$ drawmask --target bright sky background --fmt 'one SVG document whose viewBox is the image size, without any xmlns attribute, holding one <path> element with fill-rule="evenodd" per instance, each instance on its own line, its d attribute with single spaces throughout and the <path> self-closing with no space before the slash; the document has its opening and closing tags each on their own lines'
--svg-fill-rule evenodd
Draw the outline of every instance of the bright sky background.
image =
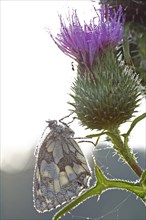
<svg viewBox="0 0 146 220">
<path fill-rule="evenodd" d="M 91 1 L 2 1 L 1 4 L 1 65 L 1 101 L 2 109 L 1 122 L 2 126 L 1 137 L 1 160 L 3 169 L 20 169 L 25 167 L 29 153 L 37 144 L 45 127 L 45 120 L 50 119 L 59 119 L 70 113 L 66 110 L 71 107 L 66 103 L 70 100 L 69 94 L 71 85 L 76 74 L 71 69 L 71 59 L 63 54 L 56 46 L 47 33 L 46 28 L 50 28 L 57 32 L 59 22 L 58 17 L 58 12 L 63 14 L 67 12 L 67 8 L 77 8 L 81 16 L 87 18 L 90 16 L 92 5 Z M 146 123 L 143 119 L 131 134 L 131 146 L 135 147 L 140 146 L 144 148 L 145 144 Z M 91 133 L 86 131 L 75 123 L 72 128 L 76 131 L 76 136 L 82 136 Z M 140 113 L 145 112 L 145 103 L 144 100 L 140 108 Z M 123 132 L 125 127 L 122 126 Z"/>
</svg>

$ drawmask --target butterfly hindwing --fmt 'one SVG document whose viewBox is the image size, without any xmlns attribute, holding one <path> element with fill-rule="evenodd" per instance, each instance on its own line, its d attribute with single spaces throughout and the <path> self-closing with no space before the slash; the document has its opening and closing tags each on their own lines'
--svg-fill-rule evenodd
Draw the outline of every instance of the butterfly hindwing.
<svg viewBox="0 0 146 220">
<path fill-rule="evenodd" d="M 36 163 L 34 173 L 33 186 L 33 190 L 34 206 L 38 212 L 45 212 L 58 207 L 63 204 L 78 196 L 81 192 L 89 186 L 89 181 L 91 174 L 87 163 L 85 157 L 82 152 L 79 146 L 73 138 L 73 132 L 68 126 L 57 125 L 56 121 L 48 121 L 48 126 L 51 131 L 45 137 L 38 148 L 36 158 Z"/>
</svg>

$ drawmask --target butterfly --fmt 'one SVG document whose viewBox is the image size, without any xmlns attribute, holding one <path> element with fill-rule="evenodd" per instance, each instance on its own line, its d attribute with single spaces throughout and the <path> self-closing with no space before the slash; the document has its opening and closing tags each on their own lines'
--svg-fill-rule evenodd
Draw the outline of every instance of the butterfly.
<svg viewBox="0 0 146 220">
<path fill-rule="evenodd" d="M 47 120 L 47 127 L 43 134 L 40 142 L 36 149 L 36 153 L 35 154 L 36 158 L 36 162 L 34 171 L 33 184 L 33 198 L 34 206 L 37 211 L 41 213 L 46 212 L 58 207 L 63 204 L 70 201 L 74 198 L 78 196 L 84 190 L 89 187 L 89 183 L 91 176 L 91 172 L 89 169 L 88 163 L 79 146 L 73 137 L 74 133 L 72 129 L 66 124 L 58 124 L 56 120 Z"/>
</svg>

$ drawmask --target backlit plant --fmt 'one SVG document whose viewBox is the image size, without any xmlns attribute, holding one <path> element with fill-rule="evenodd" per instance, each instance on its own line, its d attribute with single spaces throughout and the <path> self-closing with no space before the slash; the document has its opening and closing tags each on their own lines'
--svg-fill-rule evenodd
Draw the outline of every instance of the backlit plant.
<svg viewBox="0 0 146 220">
<path fill-rule="evenodd" d="M 82 26 L 76 10 L 74 10 L 68 15 L 66 23 L 62 15 L 59 15 L 60 21 L 60 32 L 55 36 L 50 33 L 50 36 L 61 51 L 76 61 L 77 65 L 77 74 L 71 88 L 71 96 L 73 100 L 70 104 L 72 107 L 72 111 L 76 114 L 80 124 L 87 129 L 94 130 L 95 134 L 86 136 L 89 138 L 97 137 L 96 145 L 100 136 L 104 135 L 108 136 L 109 140 L 113 143 L 113 147 L 123 161 L 129 165 L 134 172 L 139 176 L 139 183 L 117 180 L 109 180 L 102 172 L 95 160 L 94 161 L 97 181 L 96 185 L 84 193 L 60 211 L 54 216 L 54 219 L 58 219 L 81 202 L 92 196 L 100 194 L 107 189 L 114 188 L 118 188 L 128 190 L 136 194 L 144 203 L 146 200 L 146 171 L 142 170 L 130 148 L 128 142 L 129 136 L 132 130 L 138 122 L 146 117 L 146 113 L 145 113 L 134 119 L 128 131 L 121 135 L 120 128 L 119 130 L 120 125 L 130 120 L 134 116 L 138 106 L 140 105 L 140 101 L 143 97 L 142 89 L 141 78 L 136 71 L 134 64 L 128 65 L 126 54 L 122 55 L 126 51 L 126 47 L 119 53 L 118 48 L 120 44 L 124 42 L 124 27 L 126 16 L 123 12 L 122 6 L 118 6 L 115 10 L 107 5 L 103 5 L 99 11 L 94 6 L 94 12 L 89 23 L 85 22 Z"/>
</svg>

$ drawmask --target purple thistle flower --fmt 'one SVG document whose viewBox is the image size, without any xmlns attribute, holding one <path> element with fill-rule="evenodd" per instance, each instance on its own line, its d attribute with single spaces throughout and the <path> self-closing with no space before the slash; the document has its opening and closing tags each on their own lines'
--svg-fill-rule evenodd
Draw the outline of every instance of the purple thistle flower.
<svg viewBox="0 0 146 220">
<path fill-rule="evenodd" d="M 50 32 L 50 35 L 61 51 L 78 62 L 78 64 L 83 65 L 87 68 L 92 71 L 93 66 L 96 61 L 96 57 L 108 46 L 112 46 L 115 47 L 120 40 L 122 39 L 124 22 L 124 17 L 122 12 L 122 8 L 120 5 L 117 11 L 109 9 L 108 6 L 102 6 L 99 15 L 94 6 L 94 9 L 97 16 L 93 18 L 88 25 L 84 20 L 84 25 L 81 25 L 80 21 L 77 14 L 77 11 L 75 10 L 72 11 L 72 15 L 67 16 L 68 24 L 67 26 L 61 15 L 59 15 L 60 21 L 60 34 L 59 32 L 55 38 Z M 98 19 L 98 25 L 96 21 L 94 20 Z"/>
</svg>

